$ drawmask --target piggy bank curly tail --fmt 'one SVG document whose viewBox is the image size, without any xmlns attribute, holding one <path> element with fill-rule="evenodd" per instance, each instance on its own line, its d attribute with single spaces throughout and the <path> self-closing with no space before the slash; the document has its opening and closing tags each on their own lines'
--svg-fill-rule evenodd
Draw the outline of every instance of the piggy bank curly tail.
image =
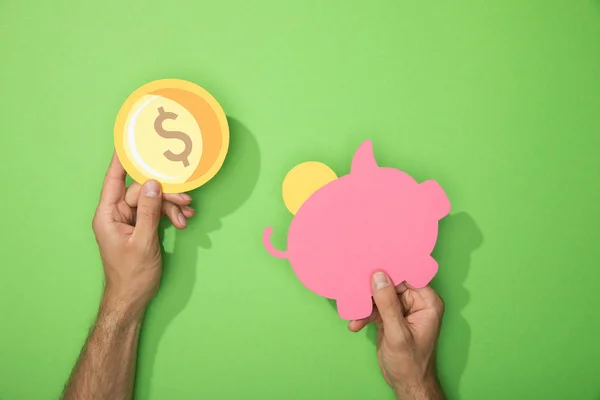
<svg viewBox="0 0 600 400">
<path fill-rule="evenodd" d="M 273 256 L 277 258 L 285 259 L 289 257 L 287 257 L 287 253 L 286 251 L 282 251 L 275 249 L 270 240 L 273 229 L 270 227 L 268 227 L 264 230 L 263 235 L 263 243 L 267 251 Z"/>
</svg>

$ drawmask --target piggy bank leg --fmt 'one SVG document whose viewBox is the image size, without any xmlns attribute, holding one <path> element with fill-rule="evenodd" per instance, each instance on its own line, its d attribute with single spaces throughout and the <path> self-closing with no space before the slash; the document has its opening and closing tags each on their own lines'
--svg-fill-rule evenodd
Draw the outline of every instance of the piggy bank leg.
<svg viewBox="0 0 600 400">
<path fill-rule="evenodd" d="M 368 317 L 372 313 L 373 307 L 372 299 L 370 293 L 366 295 L 349 298 L 342 298 L 337 300 L 337 309 L 340 317 L 345 320 L 356 320 Z"/>
<path fill-rule="evenodd" d="M 416 288 L 421 288 L 426 286 L 433 278 L 436 274 L 438 270 L 438 263 L 430 256 L 428 256 L 424 258 L 423 257 L 422 261 L 416 263 L 413 270 L 411 274 L 407 277 L 406 282 L 410 285 Z"/>
</svg>

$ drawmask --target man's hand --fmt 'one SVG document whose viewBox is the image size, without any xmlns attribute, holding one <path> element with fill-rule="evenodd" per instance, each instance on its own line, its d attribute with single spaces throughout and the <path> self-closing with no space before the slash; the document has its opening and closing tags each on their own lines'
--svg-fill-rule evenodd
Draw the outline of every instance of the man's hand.
<svg viewBox="0 0 600 400">
<path fill-rule="evenodd" d="M 187 218 L 194 216 L 194 210 L 190 207 L 191 197 L 185 194 L 162 194 L 160 184 L 155 181 L 148 181 L 142 186 L 136 183 L 126 188 L 125 183 L 126 174 L 115 154 L 106 175 L 99 204 L 93 222 L 93 228 L 98 244 L 106 278 L 106 282 L 103 303 L 121 309 L 130 316 L 136 318 L 140 317 L 158 289 L 162 268 L 162 261 L 157 230 L 162 215 L 167 215 L 176 228 L 183 229 L 187 226 Z"/>
<path fill-rule="evenodd" d="M 97 318 L 65 389 L 63 399 L 68 400 L 104 399 L 109 400 L 127 400 L 132 399 L 139 333 L 146 308 L 158 290 L 162 269 L 162 261 L 157 230 L 161 216 L 166 215 L 177 228 L 184 229 L 187 225 L 187 219 L 195 214 L 190 206 L 191 198 L 187 195 L 171 194 L 163 195 L 158 181 L 150 181 L 141 186 L 137 182 L 126 188 L 125 181 L 126 174 L 115 154 L 106 174 L 99 203 L 93 222 L 93 228 L 98 244 L 106 278 L 104 291 Z"/>
<path fill-rule="evenodd" d="M 435 367 L 435 348 L 439 335 L 444 308 L 443 300 L 428 286 L 421 289 L 415 289 L 403 283 L 394 288 L 389 277 L 382 272 L 376 272 L 372 278 L 373 299 L 376 306 L 371 316 L 362 320 L 351 321 L 348 326 L 351 331 L 358 332 L 370 322 L 375 322 L 377 327 L 377 349 L 379 363 L 385 380 L 394 390 L 398 399 L 438 400 L 444 398 L 437 379 Z"/>
</svg>

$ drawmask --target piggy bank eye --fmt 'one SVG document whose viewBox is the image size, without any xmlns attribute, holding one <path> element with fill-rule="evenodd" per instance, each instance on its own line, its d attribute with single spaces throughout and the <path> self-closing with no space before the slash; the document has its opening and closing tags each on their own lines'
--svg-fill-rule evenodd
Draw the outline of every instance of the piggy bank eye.
<svg viewBox="0 0 600 400">
<path fill-rule="evenodd" d="M 282 189 L 282 193 L 285 205 L 290 212 L 295 215 L 298 210 L 305 201 L 317 190 L 333 180 L 337 179 L 337 175 L 325 164 L 318 162 L 311 161 L 299 164 L 290 170 L 287 174 L 283 182 Z"/>
</svg>

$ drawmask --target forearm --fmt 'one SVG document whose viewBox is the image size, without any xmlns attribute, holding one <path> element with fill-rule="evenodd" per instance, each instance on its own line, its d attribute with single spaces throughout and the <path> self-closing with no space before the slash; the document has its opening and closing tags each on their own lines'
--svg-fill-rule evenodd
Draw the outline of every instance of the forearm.
<svg viewBox="0 0 600 400">
<path fill-rule="evenodd" d="M 111 300 L 109 296 L 105 296 L 101 304 L 98 316 L 71 376 L 64 393 L 63 400 L 76 400 L 99 399 L 124 400 L 132 398 L 139 333 L 143 316 L 143 311 L 132 312 L 128 307 L 115 301 Z"/>
</svg>

